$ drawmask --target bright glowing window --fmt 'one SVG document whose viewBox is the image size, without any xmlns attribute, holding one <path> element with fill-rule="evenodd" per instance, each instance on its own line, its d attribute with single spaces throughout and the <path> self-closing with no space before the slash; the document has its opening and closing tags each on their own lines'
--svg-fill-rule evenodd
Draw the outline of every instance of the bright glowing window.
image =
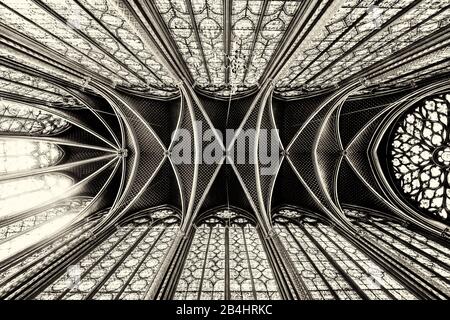
<svg viewBox="0 0 450 320">
<path fill-rule="evenodd" d="M 18 253 L 32 245 L 46 238 L 50 235 L 68 225 L 69 222 L 77 216 L 77 212 L 70 212 L 63 215 L 50 220 L 47 222 L 39 225 L 35 228 L 31 228 L 16 237 L 14 237 L 7 241 L 0 244 L 0 261 L 1 261 Z"/>
<path fill-rule="evenodd" d="M 29 254 L 19 257 L 13 261 L 9 267 L 0 271 L 0 298 L 3 299 L 13 292 L 15 287 L 19 286 L 26 280 L 36 276 L 37 274 L 42 275 L 52 269 L 46 269 L 50 264 L 66 255 L 68 251 L 72 249 L 86 238 L 90 228 L 94 226 L 99 219 L 85 219 L 68 227 L 64 232 L 48 243 L 39 247 Z"/>
<path fill-rule="evenodd" d="M 91 199 L 83 197 L 77 197 L 61 201 L 48 209 L 44 209 L 35 214 L 25 216 L 21 219 L 17 221 L 4 224 L 0 228 L 0 244 L 12 238 L 22 234 L 29 230 L 46 223 L 56 218 L 75 212 L 79 212 L 87 206 Z"/>
<path fill-rule="evenodd" d="M 10 173 L 48 167 L 57 163 L 63 155 L 62 150 L 56 145 L 52 143 L 28 140 L 8 139 L 0 139 L 0 174 Z"/>
<path fill-rule="evenodd" d="M 28 177 L 0 182 L 0 218 L 4 218 L 44 203 L 64 193 L 75 182 L 71 178 L 65 175 L 57 173 L 50 173 L 46 174 L 41 174 Z"/>
</svg>

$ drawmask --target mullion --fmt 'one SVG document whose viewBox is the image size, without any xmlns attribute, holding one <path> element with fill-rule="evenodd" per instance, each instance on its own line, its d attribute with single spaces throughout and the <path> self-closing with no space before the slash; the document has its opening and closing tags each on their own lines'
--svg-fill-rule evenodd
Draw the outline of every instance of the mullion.
<svg viewBox="0 0 450 320">
<path fill-rule="evenodd" d="M 311 78 L 307 82 L 314 80 L 326 71 L 331 70 L 330 68 L 347 56 L 353 52 L 361 46 L 370 41 L 371 38 L 383 30 L 390 27 L 390 25 L 400 18 L 408 11 L 414 7 L 423 0 L 416 0 L 415 2 L 409 5 L 398 13 L 385 22 L 383 27 L 367 35 L 364 39 L 360 41 L 333 61 L 325 68 L 322 69 Z M 382 47 L 397 40 L 420 26 L 423 22 L 424 23 L 438 14 L 444 11 L 444 9 L 432 15 L 425 20 L 421 21 L 412 28 L 408 29 L 408 30 L 397 37 L 389 41 L 378 48 L 372 53 L 376 53 L 382 49 Z M 351 65 L 335 74 L 326 78 L 325 78 L 323 82 L 329 81 L 330 78 L 337 78 L 339 74 L 350 68 L 362 60 L 362 58 L 351 64 Z"/>
<path fill-rule="evenodd" d="M 132 56 L 145 68 L 162 84 L 164 84 L 163 83 L 162 79 L 149 68 L 141 59 L 137 56 L 120 40 L 111 31 L 105 26 L 103 22 L 96 18 L 93 13 L 86 8 L 79 0 L 74 0 L 75 3 L 82 8 L 85 13 L 86 13 L 99 25 L 119 44 Z"/>
<path fill-rule="evenodd" d="M 225 61 L 225 84 L 229 86 L 230 78 L 230 63 L 229 59 L 231 51 L 232 24 L 232 0 L 223 0 L 224 12 L 223 22 L 224 24 L 223 28 L 224 36 Z"/>
<path fill-rule="evenodd" d="M 326 251 L 322 245 L 317 242 L 317 241 L 301 223 L 298 223 L 297 225 L 314 245 L 318 248 L 321 252 L 335 268 L 341 275 L 350 285 L 356 292 L 360 297 L 364 299 L 369 300 L 369 298 L 367 295 L 359 286 L 353 279 L 353 278 L 348 275 L 330 254 Z"/>
<path fill-rule="evenodd" d="M 261 9 L 259 18 L 256 27 L 254 31 L 254 36 L 250 50 L 249 56 L 247 61 L 246 66 L 244 69 L 244 73 L 242 81 L 242 83 L 244 83 L 248 73 L 248 71 L 252 62 L 253 57 L 255 48 L 259 37 L 260 36 L 262 23 L 264 20 L 268 5 L 270 1 L 264 1 Z"/>
<path fill-rule="evenodd" d="M 39 257 L 20 268 L 19 270 L 12 274 L 8 276 L 7 277 L 4 281 L 0 283 L 0 287 L 4 286 L 13 279 L 23 274 L 23 271 L 26 267 L 27 269 L 31 268 L 43 260 L 48 256 L 51 256 L 65 246 L 66 246 L 70 243 L 76 240 L 76 236 L 81 235 L 84 231 L 82 230 L 77 231 L 79 232 L 75 232 L 75 235 L 71 238 L 66 241 L 64 241 L 59 245 L 50 251 L 47 255 Z M 23 257 L 19 259 L 21 260 L 16 261 L 18 265 L 28 257 Z M 77 230 L 75 228 L 71 230 L 68 230 L 68 232 L 73 232 Z M 58 239 L 53 240 L 57 242 Z M 60 236 L 63 237 L 65 236 Z"/>
<path fill-rule="evenodd" d="M 158 235 L 146 253 L 143 258 L 138 264 L 129 277 L 119 292 L 114 299 L 114 300 L 118 300 L 134 277 L 147 258 L 150 254 L 164 233 L 165 233 L 167 226 L 165 226 Z"/>
<path fill-rule="evenodd" d="M 108 71 L 112 74 L 122 79 L 123 81 L 128 83 L 127 79 L 118 74 L 117 72 L 110 69 L 106 66 L 101 64 L 97 61 L 87 55 L 51 32 L 41 27 L 37 24 L 13 9 L 1 2 L 0 5 L 6 8 L 25 21 L 31 24 L 42 31 L 66 46 L 77 52 L 95 64 Z M 80 63 L 75 60 L 73 60 L 65 55 L 58 52 L 53 49 L 48 48 L 45 44 L 20 32 L 17 32 L 22 35 L 33 40 L 33 41 L 37 42 L 48 50 L 50 50 L 57 55 L 58 55 L 81 66 L 86 67 Z"/>
<path fill-rule="evenodd" d="M 371 277 L 371 276 L 367 271 L 366 269 L 362 267 L 360 263 L 357 261 L 349 254 L 336 243 L 327 233 L 323 232 L 322 228 L 318 227 L 319 228 L 315 228 L 320 231 L 328 240 L 329 241 L 348 257 L 352 263 L 353 263 L 359 268 L 369 277 Z M 379 285 L 383 292 L 388 295 L 391 299 L 397 300 L 397 298 L 387 289 L 380 283 L 379 284 Z M 373 290 L 367 289 L 371 292 Z"/>
<path fill-rule="evenodd" d="M 295 236 L 287 225 L 283 225 L 284 228 L 288 231 L 290 235 L 294 240 L 300 250 L 304 255 L 322 280 L 325 284 L 329 290 L 330 292 L 336 300 L 340 300 L 339 296 L 336 293 L 326 278 L 324 277 L 323 272 L 320 271 L 317 266 L 306 251 L 301 245 L 299 241 Z"/>
<path fill-rule="evenodd" d="M 312 247 L 316 249 L 325 257 L 326 261 L 322 261 L 319 257 L 317 264 L 323 266 L 324 269 L 328 269 L 330 264 L 333 270 L 336 270 L 339 275 L 345 282 L 345 284 L 342 284 L 339 278 L 334 279 L 334 284 L 337 288 L 334 290 L 339 297 L 339 293 L 343 294 L 348 298 L 352 299 L 352 293 L 356 293 L 358 295 L 362 298 L 364 293 L 352 278 L 347 275 L 346 271 L 341 268 L 339 264 L 335 261 L 322 245 L 316 241 L 312 241 L 312 237 L 307 229 L 302 230 L 301 227 L 297 226 L 300 231 L 309 239 L 305 240 L 302 239 L 305 245 L 305 251 Z M 351 288 L 347 288 L 348 285 Z M 343 297 L 342 300 L 346 300 Z M 333 287 L 331 283 L 329 284 Z"/>
<path fill-rule="evenodd" d="M 391 84 L 395 85 L 397 83 L 406 81 L 403 79 L 414 74 L 422 72 L 437 66 L 442 65 L 449 62 L 450 60 L 450 59 L 442 59 L 415 70 L 402 74 L 396 77 L 392 78 L 385 82 L 383 83 L 387 85 Z M 439 71 L 436 70 L 432 70 L 427 72 L 424 74 L 428 76 L 426 77 L 429 78 L 429 75 L 432 75 L 437 73 Z M 442 71 L 442 68 L 437 70 Z"/>
<path fill-rule="evenodd" d="M 225 240 L 224 238 L 225 244 L 225 292 L 224 292 L 226 300 L 230 300 L 231 296 L 230 291 L 230 252 L 229 245 L 230 247 L 229 240 L 229 227 L 228 223 L 225 227 Z"/>
<path fill-rule="evenodd" d="M 408 257 L 420 266 L 442 280 L 448 284 L 450 283 L 450 281 L 437 272 L 431 268 L 425 265 L 421 262 L 414 258 L 391 243 L 377 235 L 371 230 L 365 226 L 362 226 L 367 232 L 399 253 L 407 256 Z M 438 261 L 437 259 L 433 259 L 435 263 L 436 262 Z M 396 239 L 395 237 L 391 236 L 391 238 Z M 411 249 L 414 251 L 414 249 L 410 248 Z M 383 232 L 383 230 L 380 231 Z"/>
<path fill-rule="evenodd" d="M 199 33 L 195 16 L 194 12 L 193 12 L 191 0 L 185 0 L 187 5 L 188 14 L 189 14 L 192 25 L 192 26 L 196 41 L 198 44 L 198 49 L 199 49 L 206 73 L 207 74 L 208 82 L 211 83 L 211 78 L 207 61 L 204 52 L 203 48 L 203 44 Z M 207 0 L 205 0 L 205 6 L 208 6 Z"/>
<path fill-rule="evenodd" d="M 405 232 L 402 228 L 397 228 L 399 227 L 395 224 L 389 224 L 390 227 L 395 229 L 404 235 L 409 237 L 420 243 L 429 247 L 431 247 L 429 243 L 422 241 L 424 240 L 419 239 L 412 235 Z M 434 247 L 431 249 L 438 251 L 442 254 L 446 256 L 448 258 L 450 258 L 450 255 L 447 253 L 436 247 Z"/>
<path fill-rule="evenodd" d="M 64 95 L 43 89 L 30 85 L 13 80 L 1 77 L 0 76 L 0 80 L 6 81 L 6 82 L 10 83 L 24 87 L 38 91 L 51 95 L 57 96 L 62 98 L 66 97 Z"/>
<path fill-rule="evenodd" d="M 449 270 L 450 266 L 444 263 L 438 259 L 434 257 L 433 256 L 422 249 L 415 246 L 394 234 L 390 231 L 386 229 L 381 228 L 380 226 L 374 223 L 375 224 L 370 224 L 379 230 L 381 232 L 383 232 L 387 234 L 401 243 L 408 247 L 414 251 L 417 251 L 421 253 L 421 254 L 429 259 L 434 262 L 438 263 L 442 267 L 445 269 Z"/>
<path fill-rule="evenodd" d="M 378 71 L 371 75 L 371 79 L 376 79 L 386 75 L 388 73 L 403 68 L 409 64 L 416 65 L 417 61 L 418 60 L 434 54 L 440 50 L 442 50 L 448 47 L 448 42 L 446 39 L 443 46 L 440 42 L 440 46 L 436 45 L 432 47 L 423 49 L 420 53 L 418 53 L 414 56 L 409 56 L 404 58 L 398 62 L 390 65 L 381 70 Z M 422 69 L 420 68 L 412 71 L 412 72 Z M 448 28 L 450 31 L 450 26 Z"/>
<path fill-rule="evenodd" d="M 28 56 L 28 58 L 31 58 L 31 61 L 26 61 L 26 65 L 22 62 L 15 60 L 15 64 L 18 65 L 24 66 L 34 73 L 40 72 L 37 68 L 41 65 L 47 65 L 49 70 L 53 69 L 57 70 L 66 76 L 77 78 L 80 78 L 80 75 L 67 68 L 63 66 L 54 64 L 55 61 L 51 61 L 50 58 L 43 59 L 41 54 L 39 54 L 33 50 L 25 47 L 23 45 L 16 43 L 12 40 L 5 40 L 0 37 L 0 46 L 4 46 L 9 51 L 17 52 L 21 55 Z M 1 60 L 6 60 L 5 58 L 1 58 Z M 36 62 L 31 62 L 34 60 Z M 11 63 L 11 61 L 8 62 Z"/>
<path fill-rule="evenodd" d="M 108 255 L 129 235 L 133 230 L 131 227 L 123 236 L 119 238 L 113 246 L 109 249 L 99 258 L 88 268 L 83 273 L 80 277 L 80 282 L 91 272 L 93 268 L 94 268 Z M 67 294 L 72 290 L 68 288 L 67 287 L 57 298 L 57 300 L 62 300 L 65 296 Z M 92 253 L 92 251 L 85 256 L 85 257 Z M 108 242 L 108 239 L 104 240 Z M 82 261 L 82 259 L 79 260 Z"/>
<path fill-rule="evenodd" d="M 257 296 L 256 293 L 254 279 L 251 264 L 248 251 L 247 242 L 244 229 L 245 227 L 245 225 L 240 227 L 242 232 L 243 241 L 244 241 L 245 250 L 248 266 L 250 277 L 250 278 L 252 285 L 252 289 L 253 295 L 255 300 L 257 300 Z"/>
<path fill-rule="evenodd" d="M 449 9 L 450 6 L 447 6 L 440 11 L 428 17 L 427 19 L 420 22 L 413 27 L 407 30 L 407 31 L 391 40 L 390 40 L 386 43 L 383 44 L 384 46 L 398 40 L 409 33 L 418 28 L 423 24 L 428 22 L 429 20 L 442 13 Z M 327 77 L 323 79 L 323 83 L 328 81 L 332 78 L 337 77 L 343 72 L 347 70 L 363 60 L 363 58 L 362 58 L 351 64 L 351 65 L 335 74 Z M 376 53 L 383 49 L 383 45 L 382 46 L 378 48 L 372 53 Z M 340 57 L 339 60 L 341 59 Z M 351 76 L 354 74 L 350 75 Z"/>
<path fill-rule="evenodd" d="M 118 59 L 112 54 L 83 32 L 77 29 L 73 28 L 76 34 L 92 45 L 94 47 L 107 56 L 116 63 L 126 70 L 140 81 L 146 83 L 144 78 L 143 78 L 137 73 L 132 70 Z M 66 20 L 55 11 L 46 4 L 39 0 L 30 0 L 40 7 L 57 20 L 62 23 L 66 23 Z M 115 74 L 117 75 L 117 71 Z"/>
<path fill-rule="evenodd" d="M 209 225 L 209 233 L 206 248 L 206 250 L 203 263 L 202 272 L 199 285 L 197 299 L 200 300 L 202 291 L 202 287 L 205 271 L 208 255 L 209 250 L 209 246 L 211 238 L 213 226 Z"/>
<path fill-rule="evenodd" d="M 330 49 L 342 38 L 351 30 L 356 27 L 357 24 L 366 17 L 367 13 L 367 12 L 363 14 L 357 19 L 349 26 L 348 25 L 347 29 L 340 34 L 334 39 L 331 42 L 327 47 L 313 58 L 312 61 L 299 72 L 295 75 L 295 77 L 290 80 L 288 84 L 292 83 L 302 74 L 318 60 L 324 54 Z M 378 5 L 382 0 L 377 0 L 374 4 L 374 5 Z M 353 7 L 351 13 L 355 12 L 356 7 Z M 325 39 L 328 37 L 321 39 L 321 43 L 325 41 Z M 305 83 L 309 81 L 309 79 L 304 82 Z"/>
<path fill-rule="evenodd" d="M 85 299 L 88 300 L 94 298 L 95 296 L 110 277 L 114 274 L 117 269 L 130 255 L 133 251 L 141 242 L 150 231 L 152 227 L 148 226 L 147 227 L 137 239 L 125 252 L 122 256 L 115 264 L 111 270 L 105 275 L 101 281 L 97 283 L 97 284 L 86 297 Z M 138 229 L 132 229 L 132 231 L 138 231 Z"/>
</svg>

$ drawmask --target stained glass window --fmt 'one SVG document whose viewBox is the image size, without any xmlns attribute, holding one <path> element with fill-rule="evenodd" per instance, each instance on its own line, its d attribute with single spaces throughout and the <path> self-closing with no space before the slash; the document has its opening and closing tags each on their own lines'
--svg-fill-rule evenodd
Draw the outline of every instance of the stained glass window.
<svg viewBox="0 0 450 320">
<path fill-rule="evenodd" d="M 192 6 L 184 0 L 173 0 L 167 1 L 157 0 L 156 5 L 193 77 L 197 86 L 222 95 L 227 95 L 231 92 L 227 85 L 232 85 L 232 93 L 245 90 L 257 85 L 260 78 L 302 2 L 298 0 L 273 0 L 269 1 L 257 0 L 236 0 L 230 1 L 230 7 L 227 12 L 223 1 L 207 0 L 200 0 L 190 1 Z M 224 44 L 228 38 L 229 44 Z"/>
<path fill-rule="evenodd" d="M 51 208 L 35 214 L 26 216 L 22 219 L 16 222 L 6 223 L 0 227 L 0 261 L 15 254 L 20 252 L 52 234 L 56 231 L 61 229 L 69 223 L 89 202 L 89 199 L 79 199 L 67 200 Z"/>
<path fill-rule="evenodd" d="M 93 2 L 83 1 L 76 3 L 70 0 L 63 1 L 59 0 L 45 0 L 44 2 L 58 15 L 66 19 L 80 31 L 87 36 L 99 47 L 107 52 L 111 53 L 112 57 L 117 62 L 132 75 L 145 82 L 139 86 L 145 87 L 145 84 L 154 88 L 166 89 L 175 89 L 173 81 L 164 71 L 153 55 L 151 48 L 145 46 L 136 34 L 126 25 L 128 25 L 114 6 L 106 0 Z M 98 20 L 92 18 L 94 15 Z"/>
<path fill-rule="evenodd" d="M 445 94 L 426 99 L 421 102 L 405 115 L 395 129 L 391 144 L 392 165 L 395 177 L 401 187 L 402 191 L 423 209 L 442 219 L 447 219 L 450 211 L 450 189 L 448 188 L 450 177 L 447 169 L 450 163 L 449 132 L 448 123 L 450 100 L 450 94 Z"/>
<path fill-rule="evenodd" d="M 59 195 L 62 195 L 75 182 L 71 178 L 63 174 L 55 173 L 46 173 L 18 179 L 8 180 L 0 182 L 0 219 L 6 218 L 25 210 L 30 209 L 54 198 Z"/>
<path fill-rule="evenodd" d="M 8 46 L 0 42 L 0 57 L 13 61 L 17 63 L 31 68 L 37 71 L 44 72 L 52 76 L 80 86 L 82 86 L 85 80 L 81 75 L 76 76 L 51 64 L 49 59 L 46 57 L 30 50 L 26 47 L 18 43 L 14 43 L 10 42 Z"/>
<path fill-rule="evenodd" d="M 448 25 L 450 13 L 445 2 L 426 0 L 414 4 L 410 10 L 404 9 L 413 4 L 413 0 L 390 1 L 386 0 L 375 3 L 371 1 L 358 1 L 348 0 L 331 13 L 327 21 L 322 20 L 313 30 L 313 37 L 298 48 L 277 85 L 278 89 L 285 95 L 293 95 L 300 88 L 307 90 L 313 90 L 330 87 L 354 75 L 375 63 L 385 60 L 393 54 L 432 34 Z M 439 56 L 433 55 L 427 57 L 425 65 L 441 60 Z M 396 70 L 394 77 L 409 71 L 402 68 Z M 321 9 L 326 8 L 324 0 Z"/>
<path fill-rule="evenodd" d="M 335 229 L 316 218 L 307 216 L 297 211 L 289 210 L 281 210 L 275 219 L 275 229 L 286 249 L 298 273 L 313 299 L 324 300 L 336 299 L 341 300 L 368 299 L 415 299 L 414 295 L 377 264 L 345 238 Z"/>
<path fill-rule="evenodd" d="M 92 199 L 88 197 L 78 197 L 61 201 L 50 208 L 31 215 L 27 215 L 21 219 L 17 221 L 3 222 L 0 227 L 0 243 L 11 238 L 21 234 L 25 231 L 33 228 L 61 216 L 75 212 L 79 212 L 87 206 Z"/>
<path fill-rule="evenodd" d="M 249 220 L 229 210 L 224 210 L 205 220 L 197 226 L 192 243 L 181 276 L 179 280 L 174 298 L 182 300 L 205 299 L 231 299 L 235 300 L 250 299 L 281 299 L 280 295 L 257 229 Z"/>
<path fill-rule="evenodd" d="M 179 229 L 179 220 L 172 210 L 159 210 L 145 217 L 141 217 L 123 225 L 118 226 L 113 233 L 76 263 L 68 267 L 66 273 L 61 276 L 38 295 L 37 299 L 72 299 L 76 300 L 85 299 L 143 299 L 154 281 L 159 269 L 171 246 Z M 75 282 L 72 278 L 74 269 L 79 277 Z"/>
<path fill-rule="evenodd" d="M 50 114 L 28 105 L 10 101 L 0 100 L 0 133 L 39 135 L 53 135 L 61 132 L 69 127 L 69 124 L 64 119 Z"/>
<path fill-rule="evenodd" d="M 175 0 L 165 1 L 157 0 L 156 4 L 160 13 L 169 29 L 173 38 L 174 39 L 183 58 L 188 66 L 190 71 L 198 84 L 205 86 L 209 80 L 205 64 L 202 58 L 201 45 L 197 42 L 196 35 L 192 25 L 193 21 L 191 21 L 189 12 L 185 0 Z M 193 10 L 200 11 L 204 10 L 204 4 L 200 3 L 200 5 L 193 5 Z M 195 3 L 199 3 L 197 0 Z"/>
<path fill-rule="evenodd" d="M 406 47 L 414 42 L 423 38 L 448 24 L 450 15 L 446 4 L 434 1 L 425 1 L 403 15 L 387 28 L 383 28 L 379 33 L 371 38 L 367 43 L 368 45 L 361 46 L 349 55 L 340 60 L 338 65 L 333 68 L 328 70 L 311 82 L 313 84 L 329 85 L 338 80 L 342 80 L 363 69 L 368 67 L 372 64 L 385 59 L 393 53 Z M 384 8 L 380 6 L 375 8 L 374 5 L 367 15 L 372 18 L 374 26 L 380 28 L 384 21 Z M 411 1 L 404 1 L 396 5 L 400 7 L 408 5 Z M 393 7 L 394 10 L 398 8 Z"/>
<path fill-rule="evenodd" d="M 13 94 L 29 98 L 33 98 L 47 102 L 62 103 L 70 96 L 67 93 L 58 87 L 42 79 L 8 67 L 0 66 L 0 93 Z"/>
<path fill-rule="evenodd" d="M 0 139 L 0 174 L 10 173 L 30 170 L 33 169 L 49 167 L 57 163 L 62 158 L 63 154 L 62 150 L 55 144 L 37 141 L 13 139 Z"/>
<path fill-rule="evenodd" d="M 389 71 L 377 72 L 369 81 L 367 91 L 374 87 L 374 85 L 378 85 L 378 89 L 397 87 L 408 85 L 410 86 L 426 78 L 439 75 L 449 71 L 450 65 L 448 58 L 450 55 L 450 41 L 447 41 L 442 44 L 442 48 L 437 49 L 433 47 L 420 51 L 422 55 L 418 58 L 412 57 L 403 60 L 399 63 L 396 63 L 393 68 L 390 68 Z"/>
<path fill-rule="evenodd" d="M 407 228 L 398 222 L 390 221 L 382 217 L 368 214 L 366 211 L 358 209 L 344 209 L 344 211 L 355 224 L 360 228 L 360 232 L 374 240 L 379 246 L 383 247 L 392 252 L 409 265 L 413 266 L 418 275 L 432 286 L 430 289 L 435 292 L 438 296 L 445 297 L 442 293 L 449 295 L 450 273 L 450 249 L 443 245 Z"/>
<path fill-rule="evenodd" d="M 257 85 L 261 76 L 273 55 L 302 2 L 301 0 L 287 1 L 257 1 L 233 0 L 232 18 L 231 59 L 243 59 L 245 63 L 245 68 L 240 68 L 231 74 L 231 83 L 239 86 L 250 87 Z"/>
<path fill-rule="evenodd" d="M 373 83 L 378 83 L 378 89 L 397 87 L 409 85 L 413 87 L 416 83 L 428 78 L 441 75 L 450 71 L 450 61 L 445 60 L 435 59 L 437 55 L 433 55 L 430 59 L 423 59 L 411 62 L 405 66 L 397 68 L 385 75 L 387 81 L 381 82 L 374 78 Z M 450 54 L 449 52 L 439 52 L 439 58 L 448 57 Z M 378 79 L 381 80 L 384 75 Z"/>
<path fill-rule="evenodd" d="M 149 91 L 157 94 L 168 95 L 167 90 L 156 90 L 160 87 L 172 85 L 171 80 L 154 59 L 148 47 L 144 50 L 142 43 L 114 7 L 105 1 L 88 4 L 86 2 L 60 1 L 45 0 L 42 4 L 29 0 L 23 0 L 19 2 L 12 0 L 4 0 L 0 5 L 0 22 L 10 26 L 19 32 L 34 39 L 49 49 L 71 61 L 79 64 L 88 70 L 96 73 L 122 86 L 142 91 Z M 92 19 L 91 14 L 97 17 Z"/>
<path fill-rule="evenodd" d="M 64 256 L 84 239 L 89 234 L 89 230 L 95 225 L 98 220 L 94 219 L 86 219 L 69 227 L 55 237 L 52 241 L 37 248 L 29 253 L 14 260 L 12 264 L 0 270 L 0 298 L 4 299 L 10 295 L 20 284 L 37 275 L 44 274 L 49 266 L 56 261 Z"/>
</svg>

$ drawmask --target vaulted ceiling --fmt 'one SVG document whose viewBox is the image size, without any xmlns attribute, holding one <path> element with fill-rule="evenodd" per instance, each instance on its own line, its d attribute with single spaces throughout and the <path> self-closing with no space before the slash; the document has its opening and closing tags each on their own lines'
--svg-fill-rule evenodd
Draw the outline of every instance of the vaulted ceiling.
<svg viewBox="0 0 450 320">
<path fill-rule="evenodd" d="M 233 205 L 255 213 L 258 222 L 270 231 L 272 207 L 284 204 L 295 205 L 322 213 L 339 223 L 345 219 L 342 206 L 346 204 L 370 205 L 436 233 L 446 232 L 446 223 L 404 200 L 400 189 L 393 187 L 392 172 L 380 158 L 386 155 L 387 137 L 400 113 L 421 103 L 427 96 L 444 94 L 448 88 L 450 49 L 450 13 L 448 1 L 428 0 L 339 0 L 332 1 L 188 0 L 94 0 L 0 0 L 0 93 L 3 115 L 0 129 L 9 135 L 53 134 L 60 128 L 61 134 L 43 139 L 62 145 L 92 150 L 62 167 L 67 170 L 72 163 L 85 169 L 73 170 L 80 179 L 92 178 L 83 192 L 103 195 L 85 210 L 110 208 L 101 226 L 115 223 L 128 213 L 163 204 L 170 204 L 181 210 L 184 226 L 188 227 L 199 213 L 220 205 Z M 237 163 L 235 159 L 240 131 L 256 129 L 255 138 L 259 138 L 261 129 L 279 129 L 279 134 L 271 139 L 281 142 L 271 155 L 279 160 L 273 175 L 260 174 L 265 165 L 256 154 L 253 163 Z M 221 156 L 213 163 L 176 164 L 173 153 L 181 128 L 195 134 L 189 145 L 194 160 L 198 159 L 206 143 L 196 133 L 214 128 L 215 146 Z M 31 126 L 25 119 L 49 116 L 44 126 Z M 239 129 L 231 141 L 222 140 L 228 129 Z M 349 197 L 356 187 L 366 192 Z"/>
<path fill-rule="evenodd" d="M 150 225 L 161 217 L 166 225 L 176 225 L 177 232 L 170 234 L 177 246 L 167 254 L 170 258 L 159 281 L 162 291 L 146 293 L 145 297 L 171 298 L 192 238 L 195 228 L 210 218 L 230 227 L 231 215 L 238 223 L 242 216 L 270 249 L 272 261 L 284 262 L 275 222 L 294 220 L 322 234 L 322 222 L 332 238 L 335 229 L 392 272 L 407 270 L 400 277 L 422 297 L 448 296 L 448 288 L 424 291 L 420 282 L 410 283 L 411 275 L 423 277 L 421 269 L 415 270 L 397 254 L 362 234 L 375 231 L 365 222 L 389 221 L 448 245 L 450 230 L 450 1 L 442 0 L 0 0 L 0 234 L 0 275 L 0 296 L 31 297 L 59 271 L 60 266 L 76 260 L 117 229 L 140 218 Z M 305 297 L 299 283 L 290 290 L 281 264 L 279 281 L 285 285 L 284 297 Z M 38 222 L 54 215 L 63 217 L 45 226 L 55 229 L 36 235 Z M 68 239 L 66 244 L 48 240 L 59 232 Z M 60 265 L 47 256 L 47 250 L 58 252 Z M 25 265 L 35 254 L 43 264 Z M 32 239 L 21 243 L 18 233 Z M 213 161 L 205 158 L 205 153 L 214 154 Z M 438 259 L 425 252 L 433 264 Z M 398 243 L 409 242 L 399 235 Z M 394 251 L 403 251 L 403 247 L 395 245 Z"/>
</svg>

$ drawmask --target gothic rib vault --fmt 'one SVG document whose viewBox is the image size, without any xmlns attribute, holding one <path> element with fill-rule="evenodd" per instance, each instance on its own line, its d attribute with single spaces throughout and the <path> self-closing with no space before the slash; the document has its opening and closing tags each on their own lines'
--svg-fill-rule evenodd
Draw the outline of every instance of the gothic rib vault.
<svg viewBox="0 0 450 320">
<path fill-rule="evenodd" d="M 450 151 L 448 121 L 450 115 L 449 48 L 450 3 L 434 0 L 345 0 L 329 1 L 159 0 L 155 1 L 99 0 L 0 0 L 0 298 L 9 299 L 447 299 L 450 294 L 449 202 L 450 194 Z M 204 149 L 214 148 L 216 157 L 213 162 L 203 161 Z M 275 129 L 269 140 L 270 152 L 264 149 L 263 133 Z M 189 150 L 188 162 L 179 162 L 179 149 Z M 245 162 L 237 161 L 243 152 Z"/>
</svg>

